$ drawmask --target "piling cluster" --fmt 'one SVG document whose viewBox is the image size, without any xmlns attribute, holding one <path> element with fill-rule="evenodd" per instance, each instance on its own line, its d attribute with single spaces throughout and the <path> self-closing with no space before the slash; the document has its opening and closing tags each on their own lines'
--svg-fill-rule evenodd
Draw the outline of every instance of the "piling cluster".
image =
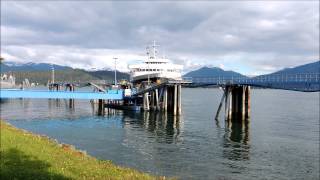
<svg viewBox="0 0 320 180">
<path fill-rule="evenodd" d="M 250 116 L 250 86 L 242 85 L 232 85 L 228 85 L 224 87 L 225 99 L 225 116 L 227 120 L 237 121 L 240 122 L 249 118 Z"/>
<path fill-rule="evenodd" d="M 142 109 L 145 111 L 166 111 L 171 112 L 175 115 L 180 115 L 181 113 L 181 84 L 171 84 L 167 83 L 160 86 L 158 86 L 154 88 L 146 89 L 146 90 L 143 94 L 143 100 Z"/>
</svg>

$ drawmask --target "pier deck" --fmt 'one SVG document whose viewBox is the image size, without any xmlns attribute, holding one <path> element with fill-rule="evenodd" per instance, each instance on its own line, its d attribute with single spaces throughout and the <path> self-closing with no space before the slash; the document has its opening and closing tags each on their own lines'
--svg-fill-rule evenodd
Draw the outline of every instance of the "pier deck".
<svg viewBox="0 0 320 180">
<path fill-rule="evenodd" d="M 81 92 L 71 91 L 73 92 L 65 91 L 59 91 L 29 90 L 21 90 L 5 89 L 1 89 L 0 92 L 0 98 L 46 98 L 73 99 L 95 99 L 122 100 L 123 98 L 123 90 L 111 90 L 104 93 L 105 92 Z"/>
</svg>

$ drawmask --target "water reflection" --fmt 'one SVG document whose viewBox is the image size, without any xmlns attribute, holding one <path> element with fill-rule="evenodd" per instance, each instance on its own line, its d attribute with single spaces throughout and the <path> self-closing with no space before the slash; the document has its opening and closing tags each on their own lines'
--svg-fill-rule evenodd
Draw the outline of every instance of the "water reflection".
<svg viewBox="0 0 320 180">
<path fill-rule="evenodd" d="M 221 92 L 215 89 L 211 90 L 190 88 L 191 89 L 183 89 L 183 119 L 166 114 L 124 112 L 111 110 L 104 116 L 94 116 L 89 100 L 75 100 L 75 115 L 70 115 L 71 109 L 66 108 L 68 101 L 61 101 L 60 108 L 54 99 L 50 102 L 52 107 L 48 108 L 49 102 L 45 99 L 8 100 L 0 104 L 1 117 L 16 126 L 40 134 L 45 134 L 64 143 L 72 144 L 98 158 L 111 160 L 116 164 L 134 168 L 157 175 L 163 175 L 185 179 L 289 179 L 293 177 L 297 179 L 319 179 L 319 162 L 314 160 L 319 158 L 319 102 L 319 94 L 311 94 L 292 92 L 285 92 L 273 90 L 255 90 L 252 94 L 253 105 L 252 117 L 254 117 L 250 124 L 228 124 L 220 121 L 221 128 L 215 128 L 214 115 L 214 110 Z M 293 103 L 292 99 L 299 100 L 299 104 Z"/>
<path fill-rule="evenodd" d="M 149 135 L 153 137 L 159 142 L 166 143 L 170 144 L 176 142 L 179 138 L 181 125 L 182 117 L 173 115 L 169 113 L 165 112 L 150 112 L 146 111 L 142 112 L 126 111 L 117 110 L 108 108 L 106 108 L 106 112 L 105 117 L 119 116 L 121 114 L 123 124 L 123 128 L 129 131 L 132 129 L 143 129 L 149 133 L 152 133 Z"/>
<path fill-rule="evenodd" d="M 57 110 L 61 110 L 63 107 L 63 110 L 67 112 L 70 115 L 74 115 L 75 111 L 75 100 L 73 99 L 48 99 L 48 110 L 50 114 L 51 117 L 54 117 L 57 112 Z"/>
<path fill-rule="evenodd" d="M 245 160 L 249 160 L 250 158 L 250 124 L 248 119 L 239 123 L 239 122 L 226 121 L 226 128 L 223 147 L 224 147 L 223 152 L 223 156 L 228 159 L 231 160 L 238 161 Z"/>
</svg>

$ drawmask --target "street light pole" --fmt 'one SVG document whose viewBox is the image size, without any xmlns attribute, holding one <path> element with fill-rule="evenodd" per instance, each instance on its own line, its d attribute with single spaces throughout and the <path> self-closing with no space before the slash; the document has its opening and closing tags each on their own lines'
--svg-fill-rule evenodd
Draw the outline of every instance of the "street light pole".
<svg viewBox="0 0 320 180">
<path fill-rule="evenodd" d="M 113 58 L 115 62 L 115 85 L 117 85 L 117 81 L 116 72 L 116 67 L 117 59 L 119 59 L 115 57 Z"/>
<path fill-rule="evenodd" d="M 52 75 L 51 79 L 53 85 L 55 82 L 55 77 L 54 66 L 55 65 L 51 64 L 51 68 L 52 72 L 51 77 Z"/>
</svg>

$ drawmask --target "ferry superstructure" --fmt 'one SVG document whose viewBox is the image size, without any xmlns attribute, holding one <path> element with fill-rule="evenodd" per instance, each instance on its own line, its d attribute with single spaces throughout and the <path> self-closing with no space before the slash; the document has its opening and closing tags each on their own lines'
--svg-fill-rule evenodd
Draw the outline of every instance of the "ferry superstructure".
<svg viewBox="0 0 320 180">
<path fill-rule="evenodd" d="M 182 75 L 181 75 L 183 67 L 182 65 L 175 64 L 171 63 L 169 59 L 165 58 L 161 58 L 157 57 L 157 50 L 156 48 L 157 46 L 154 40 L 152 47 L 152 51 L 150 53 L 150 48 L 148 47 L 146 48 L 147 52 L 147 59 L 143 62 L 145 63 L 135 64 L 129 65 L 131 81 L 133 82 L 150 81 L 154 81 L 159 79 L 176 80 L 182 80 Z"/>
</svg>

